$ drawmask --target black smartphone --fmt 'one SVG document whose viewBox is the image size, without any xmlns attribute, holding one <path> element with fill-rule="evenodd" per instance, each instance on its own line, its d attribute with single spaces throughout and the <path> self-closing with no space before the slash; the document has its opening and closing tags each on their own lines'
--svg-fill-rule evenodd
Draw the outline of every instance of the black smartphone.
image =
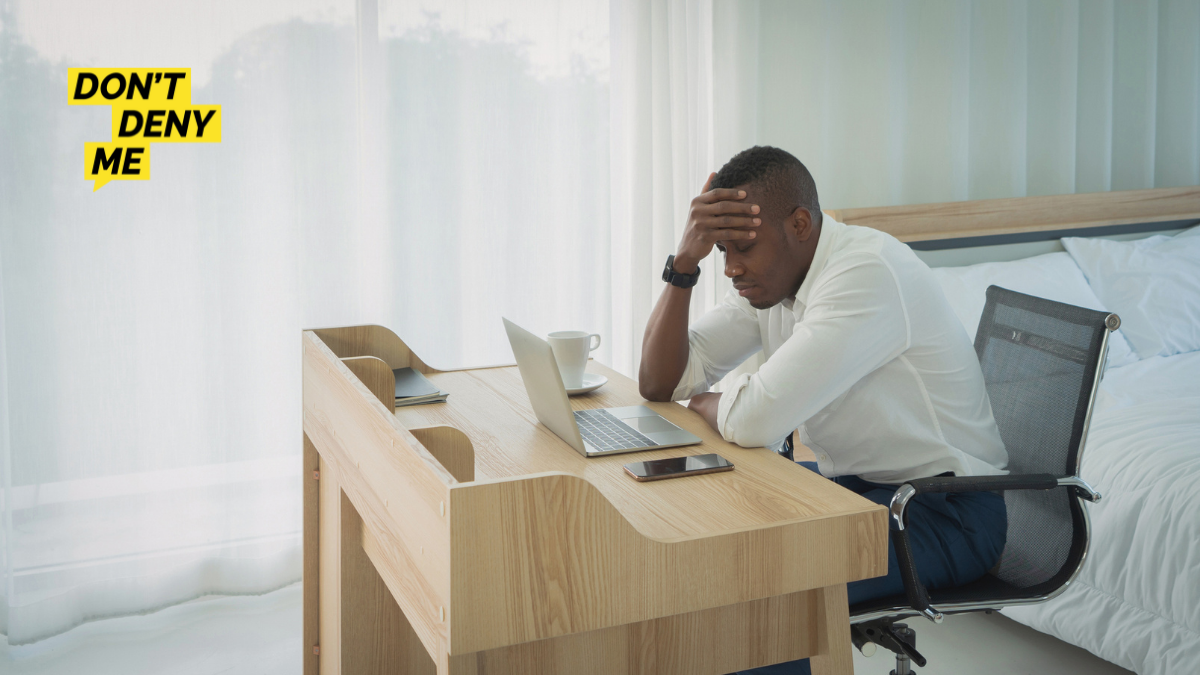
<svg viewBox="0 0 1200 675">
<path fill-rule="evenodd" d="M 625 471 L 637 481 L 651 481 L 693 475 L 697 475 L 734 470 L 734 466 L 731 462 L 716 454 L 703 455 L 636 462 L 624 465 Z"/>
</svg>

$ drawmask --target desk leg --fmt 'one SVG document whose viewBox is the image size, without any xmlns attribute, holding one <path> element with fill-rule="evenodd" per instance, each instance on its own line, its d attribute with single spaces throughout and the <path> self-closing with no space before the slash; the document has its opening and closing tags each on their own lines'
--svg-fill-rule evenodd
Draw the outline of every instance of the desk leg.
<svg viewBox="0 0 1200 675">
<path fill-rule="evenodd" d="M 845 583 L 820 589 L 817 593 L 818 636 L 818 655 L 810 658 L 811 672 L 815 675 L 852 675 L 853 669 L 849 624 L 847 591 Z"/>
<path fill-rule="evenodd" d="M 341 604 L 342 675 L 381 675 L 385 674 L 418 675 L 435 675 L 434 664 L 362 547 L 363 521 L 343 492 L 341 496 L 342 592 Z"/>
<path fill-rule="evenodd" d="M 318 545 L 319 555 L 318 576 L 319 638 L 317 644 L 319 648 L 318 671 L 320 675 L 341 675 L 341 506 L 342 492 L 339 484 L 329 466 L 323 459 L 319 459 L 318 502 Z"/>
<path fill-rule="evenodd" d="M 319 675 L 436 675 L 437 669 L 362 547 L 362 520 L 325 462 L 318 459 L 320 465 L 319 496 L 319 592 Z"/>
<path fill-rule="evenodd" d="M 319 454 L 307 435 L 303 433 L 303 468 L 302 472 L 303 516 L 303 605 L 302 650 L 303 675 L 319 675 L 319 657 L 314 650 L 320 643 L 319 614 L 319 484 L 317 478 L 320 467 Z"/>
</svg>

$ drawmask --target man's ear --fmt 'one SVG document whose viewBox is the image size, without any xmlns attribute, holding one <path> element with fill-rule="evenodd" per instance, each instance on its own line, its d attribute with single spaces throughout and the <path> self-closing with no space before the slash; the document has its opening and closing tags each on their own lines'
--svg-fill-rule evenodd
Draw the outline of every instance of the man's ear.
<svg viewBox="0 0 1200 675">
<path fill-rule="evenodd" d="M 811 236 L 813 232 L 813 225 L 811 216 L 805 208 L 801 207 L 796 207 L 790 217 L 789 225 L 793 228 L 799 242 L 806 242 Z"/>
</svg>

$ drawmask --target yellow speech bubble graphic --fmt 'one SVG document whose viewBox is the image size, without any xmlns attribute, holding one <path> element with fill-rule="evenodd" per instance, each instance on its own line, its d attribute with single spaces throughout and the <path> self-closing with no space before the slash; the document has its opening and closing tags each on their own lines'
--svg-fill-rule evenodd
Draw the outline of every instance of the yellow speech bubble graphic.
<svg viewBox="0 0 1200 675">
<path fill-rule="evenodd" d="M 131 145 L 123 143 L 85 142 L 85 180 L 94 180 L 93 191 L 98 190 L 112 180 L 150 180 L 150 144 L 138 145 Z"/>
<path fill-rule="evenodd" d="M 190 69 L 170 69 L 68 68 L 68 105 L 111 105 L 111 141 L 85 143 L 85 179 L 94 181 L 93 192 L 113 180 L 148 180 L 150 176 L 149 153 L 151 143 L 221 143 L 221 105 L 192 105 Z"/>
</svg>

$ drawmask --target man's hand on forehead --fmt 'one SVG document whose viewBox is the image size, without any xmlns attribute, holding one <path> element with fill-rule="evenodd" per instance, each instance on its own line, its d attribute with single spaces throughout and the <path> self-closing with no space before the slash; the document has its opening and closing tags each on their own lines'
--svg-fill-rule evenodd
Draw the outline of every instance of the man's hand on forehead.
<svg viewBox="0 0 1200 675">
<path fill-rule="evenodd" d="M 692 200 L 687 225 L 675 259 L 676 270 L 683 273 L 692 273 L 699 261 L 708 256 L 717 242 L 734 242 L 753 239 L 761 222 L 759 205 L 745 202 L 747 191 L 739 188 L 711 188 L 715 173 L 710 175 L 703 188 L 701 194 Z"/>
</svg>

